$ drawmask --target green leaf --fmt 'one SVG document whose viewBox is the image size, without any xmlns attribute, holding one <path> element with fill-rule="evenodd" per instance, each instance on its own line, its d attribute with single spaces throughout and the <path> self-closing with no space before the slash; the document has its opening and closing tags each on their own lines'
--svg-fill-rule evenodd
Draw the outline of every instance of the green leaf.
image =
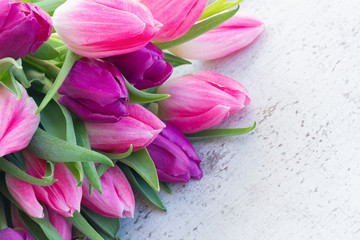
<svg viewBox="0 0 360 240">
<path fill-rule="evenodd" d="M 101 183 L 100 178 L 97 172 L 97 170 L 94 163 L 86 162 L 82 162 L 82 164 L 85 175 L 92 186 L 101 194 L 102 192 Z M 76 139 L 77 145 L 83 147 L 87 149 L 90 149 L 90 144 L 88 136 L 84 122 L 76 118 L 74 120 L 74 126 L 76 137 Z M 106 166 L 111 167 L 109 166 L 104 164 L 104 166 Z"/>
<path fill-rule="evenodd" d="M 159 191 L 160 191 L 159 181 L 156 170 L 155 166 L 146 148 L 144 148 L 132 153 L 130 156 L 123 159 L 118 160 L 127 165 L 136 171 L 154 190 Z"/>
<path fill-rule="evenodd" d="M 166 57 L 165 60 L 166 62 L 170 62 L 173 66 L 174 67 L 176 67 L 187 64 L 192 64 L 191 62 L 182 58 L 176 56 L 169 53 L 164 53 L 165 57 Z"/>
<path fill-rule="evenodd" d="M 113 166 L 113 163 L 110 159 L 103 155 L 94 151 L 81 147 L 74 145 L 59 138 L 53 136 L 38 128 L 37 130 L 28 146 L 28 150 L 30 150 L 33 154 L 42 159 L 46 159 L 50 161 L 57 162 L 95 162 L 104 163 Z"/>
<path fill-rule="evenodd" d="M 67 0 L 43 0 L 41 1 L 37 1 L 36 0 L 35 5 L 41 8 L 47 12 L 51 16 L 52 16 L 56 8 L 63 4 Z"/>
<path fill-rule="evenodd" d="M 161 200 L 154 189 L 150 186 L 137 174 L 131 171 L 131 169 L 123 165 L 122 169 L 123 171 L 130 183 L 133 188 L 144 196 L 153 204 L 160 209 L 164 211 L 167 211 Z"/>
<path fill-rule="evenodd" d="M 254 122 L 254 125 L 250 127 L 246 128 L 239 128 L 219 129 L 210 129 L 202 131 L 192 134 L 187 134 L 186 137 L 190 140 L 197 140 L 213 138 L 219 137 L 230 136 L 240 135 L 245 134 L 253 130 L 256 126 L 256 122 Z"/>
<path fill-rule="evenodd" d="M 52 83 L 49 78 L 47 78 L 44 72 L 48 71 L 44 69 L 40 70 L 35 67 L 28 62 L 25 61 L 23 64 L 25 74 L 28 80 L 31 85 L 31 88 L 37 91 L 45 94 L 49 90 L 52 85 Z M 43 97 L 40 98 L 38 103 L 39 105 Z"/>
<path fill-rule="evenodd" d="M 46 171 L 44 177 L 43 175 L 43 179 L 49 182 L 53 182 L 54 177 L 55 165 L 53 162 L 47 161 L 46 166 Z"/>
<path fill-rule="evenodd" d="M 157 101 L 165 99 L 171 96 L 168 94 L 154 94 L 145 92 L 137 89 L 131 84 L 126 80 L 125 80 L 129 95 L 130 100 L 129 100 L 128 104 L 132 104 L 137 103 L 137 104 L 148 103 Z"/>
<path fill-rule="evenodd" d="M 119 231 L 120 229 L 120 219 L 118 218 L 112 218 L 106 217 L 96 213 L 85 207 L 82 207 L 82 212 L 85 217 L 94 228 L 106 239 L 107 237 L 111 239 L 116 239 Z"/>
<path fill-rule="evenodd" d="M 32 176 L 28 174 L 20 169 L 15 165 L 4 158 L 0 158 L 0 169 L 5 172 L 12 176 L 13 176 L 19 179 L 30 183 L 35 185 L 44 186 L 49 186 L 58 180 L 47 181 L 47 179 L 39 179 Z"/>
<path fill-rule="evenodd" d="M 6 155 L 3 157 L 5 158 L 16 165 L 16 166 L 20 168 L 21 170 L 26 171 L 26 166 L 23 158 L 20 152 L 14 152 L 14 153 Z"/>
<path fill-rule="evenodd" d="M 97 233 L 94 229 L 85 219 L 79 212 L 75 211 L 73 215 L 73 217 L 68 217 L 67 219 L 79 230 L 92 240 L 104 240 L 102 236 Z"/>
<path fill-rule="evenodd" d="M 243 1 L 244 0 L 240 0 L 227 2 L 227 0 L 218 0 L 213 3 L 207 6 L 199 19 L 200 20 L 207 18 L 211 16 L 219 13 L 236 6 L 237 5 Z"/>
<path fill-rule="evenodd" d="M 19 209 L 26 214 L 26 216 L 39 225 L 41 229 L 47 237 L 48 239 L 55 240 L 61 240 L 63 239 L 56 229 L 51 224 L 49 220 L 45 217 L 41 219 L 32 217 L 25 212 L 16 201 L 12 196 L 8 190 L 7 186 L 6 185 L 4 175 L 0 180 L 0 189 L 1 193 Z"/>
<path fill-rule="evenodd" d="M 12 66 L 10 70 L 12 73 L 15 79 L 22 84 L 25 88 L 29 88 L 31 85 L 27 79 L 27 78 L 22 67 L 22 70 L 15 66 Z M 19 66 L 22 66 L 22 61 L 23 60 L 19 59 L 16 61 Z"/>
<path fill-rule="evenodd" d="M 195 24 L 188 32 L 179 38 L 176 39 L 172 41 L 161 43 L 155 43 L 159 48 L 163 49 L 167 49 L 181 44 L 189 41 L 200 36 L 201 35 L 217 27 L 221 24 L 235 15 L 239 8 L 238 6 L 236 9 L 217 15 Z"/>
<path fill-rule="evenodd" d="M 40 59 L 45 60 L 49 60 L 54 59 L 59 56 L 60 53 L 52 46 L 51 45 L 50 43 L 46 42 L 39 47 L 33 56 Z"/>
<path fill-rule="evenodd" d="M 12 70 L 11 72 L 12 67 L 15 67 L 15 69 L 22 70 L 22 66 L 17 63 L 13 58 L 2 58 L 4 59 L 0 59 L 0 83 L 4 85 L 7 89 L 17 96 L 17 100 L 21 99 L 22 94 L 19 86 L 16 81 L 16 80 Z"/>
<path fill-rule="evenodd" d="M 64 64 L 56 78 L 54 83 L 46 95 L 39 107 L 36 113 L 37 114 L 41 112 L 55 95 L 60 87 L 67 76 L 71 69 L 74 64 L 81 56 L 77 55 L 78 54 L 73 53 L 69 50 L 66 57 Z"/>
<path fill-rule="evenodd" d="M 82 162 L 81 161 L 77 162 L 63 162 L 70 171 L 75 178 L 77 182 L 77 186 L 81 186 L 83 182 L 84 175 L 84 171 L 82 166 Z"/>
<path fill-rule="evenodd" d="M 171 194 L 172 192 L 172 191 L 168 183 L 166 182 L 160 182 L 161 187 L 164 188 L 165 191 Z"/>
<path fill-rule="evenodd" d="M 18 209 L 18 213 L 22 221 L 25 225 L 27 229 L 35 239 L 40 240 L 47 240 L 49 239 L 39 225 L 35 222 L 26 214 L 22 211 Z"/>
</svg>

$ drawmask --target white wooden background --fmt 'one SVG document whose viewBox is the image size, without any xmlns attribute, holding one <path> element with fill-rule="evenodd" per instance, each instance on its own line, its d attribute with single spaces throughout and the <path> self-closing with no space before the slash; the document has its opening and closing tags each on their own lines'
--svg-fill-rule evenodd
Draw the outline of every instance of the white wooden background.
<svg viewBox="0 0 360 240">
<path fill-rule="evenodd" d="M 215 240 L 219 239 L 236 240 L 283 240 L 314 239 L 345 240 L 360 239 L 360 33 L 360 2 L 356 0 L 297 0 L 245 0 L 240 10 L 260 17 L 265 23 L 265 32 L 253 45 L 239 52 L 216 61 L 196 62 L 191 66 L 177 68 L 176 76 L 199 70 L 213 70 L 238 80 L 250 91 L 252 102 L 246 110 L 232 115 L 221 127 L 249 127 L 255 119 L 258 123 L 257 130 L 248 135 L 193 142 L 203 162 L 204 178 L 200 181 L 192 181 L 188 184 L 172 184 L 173 195 L 161 191 L 160 195 L 168 209 L 166 213 L 157 210 L 145 201 L 138 201 L 134 219 L 123 220 L 121 234 L 123 240 L 193 240 Z"/>
</svg>

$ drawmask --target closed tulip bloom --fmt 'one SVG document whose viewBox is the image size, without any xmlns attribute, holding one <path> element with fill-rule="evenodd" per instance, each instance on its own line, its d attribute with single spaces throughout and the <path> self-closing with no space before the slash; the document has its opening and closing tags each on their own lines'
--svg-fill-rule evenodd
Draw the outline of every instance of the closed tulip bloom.
<svg viewBox="0 0 360 240">
<path fill-rule="evenodd" d="M 102 184 L 102 194 L 101 194 L 95 190 L 90 197 L 89 190 L 89 183 L 87 179 L 84 179 L 84 182 L 82 186 L 83 192 L 82 204 L 97 213 L 107 217 L 117 218 L 134 217 L 135 202 L 133 193 L 129 183 L 126 178 L 124 174 L 119 167 L 115 165 L 115 166 L 109 169 L 102 175 L 100 179 Z"/>
<path fill-rule="evenodd" d="M 201 160 L 199 158 L 193 147 L 187 138 L 176 128 L 166 122 L 166 127 L 158 136 L 147 148 L 151 157 L 154 162 L 158 175 L 160 181 L 169 182 L 188 182 L 190 178 L 197 179 L 201 179 L 203 175 L 200 165 Z"/>
<path fill-rule="evenodd" d="M 248 95 L 248 91 L 239 83 L 235 80 L 215 72 L 205 71 L 201 71 L 177 78 L 168 81 L 158 89 L 158 93 L 166 93 L 172 96 L 166 100 L 159 101 L 159 115 L 161 119 L 171 124 L 184 133 L 194 133 L 209 128 L 218 124 L 226 118 L 231 113 L 239 110 L 246 106 L 250 103 L 250 99 Z"/>
<path fill-rule="evenodd" d="M 180 37 L 186 33 L 194 24 L 198 20 L 205 8 L 209 0 L 164 0 L 160 1 L 156 0 L 140 0 L 140 2 L 147 6 L 151 11 L 155 19 L 162 23 L 163 25 L 162 27 L 152 40 L 159 42 L 164 42 L 168 41 L 173 40 Z"/>
<path fill-rule="evenodd" d="M 16 59 L 25 57 L 28 53 L 34 54 L 43 42 L 47 41 L 51 34 L 52 30 L 51 18 L 45 11 L 37 7 L 31 3 L 18 2 L 7 0 L 2 0 L 0 3 L 0 58 L 11 57 Z"/>
<path fill-rule="evenodd" d="M 35 240 L 35 238 L 27 231 L 21 228 L 11 229 L 13 228 L 7 228 L 0 230 L 0 239 L 9 240 Z"/>
<path fill-rule="evenodd" d="M 161 49 L 159 49 L 154 43 L 149 43 L 144 47 L 134 52 L 122 55 L 111 57 L 104 59 L 104 60 L 112 63 L 118 68 L 125 78 L 128 81 L 134 85 L 137 89 L 144 89 L 153 87 L 158 86 L 165 82 L 169 78 L 173 71 L 172 65 L 168 62 L 164 61 L 165 57 Z"/>
<path fill-rule="evenodd" d="M 82 191 L 81 187 L 77 187 L 77 182 L 75 178 L 67 168 L 64 163 L 55 163 L 54 179 L 59 179 L 55 183 L 50 186 L 41 186 L 33 185 L 27 182 L 18 179 L 10 175 L 6 174 L 6 183 L 10 193 L 24 210 L 33 217 L 38 218 L 43 218 L 44 216 L 43 208 L 40 202 L 44 203 L 56 212 L 65 217 L 71 217 L 75 211 L 75 210 L 80 211 L 80 203 L 82 195 Z M 41 178 L 45 175 L 46 167 L 46 161 L 38 158 L 25 149 L 22 153 L 26 166 L 26 172 L 30 175 L 37 178 Z"/>
<path fill-rule="evenodd" d="M 20 150 L 26 147 L 29 143 L 39 124 L 40 120 L 39 115 L 35 115 L 36 109 L 37 111 L 37 106 L 33 99 L 28 96 L 26 91 L 19 83 L 18 86 L 20 87 L 22 94 L 22 98 L 18 101 L 16 96 L 0 83 L 0 153 L 0 157 Z"/>
<path fill-rule="evenodd" d="M 59 94 L 63 95 L 59 100 L 59 102 L 71 110 L 76 115 L 83 120 L 89 122 L 118 122 L 122 117 L 127 115 L 127 111 L 124 104 L 129 101 L 129 98 L 125 82 L 120 72 L 113 64 L 94 59 L 82 58 L 76 62 L 62 85 L 58 91 Z"/>
<path fill-rule="evenodd" d="M 136 104 L 127 104 L 126 106 L 129 114 L 127 117 L 123 117 L 119 122 L 113 123 L 85 123 L 92 149 L 93 148 L 107 152 L 114 153 L 119 153 L 126 152 L 132 143 L 134 152 L 149 145 L 157 136 L 166 125 L 152 113 L 140 105 Z"/>
<path fill-rule="evenodd" d="M 72 238 L 72 226 L 70 222 L 65 218 L 54 211 L 50 208 L 46 206 L 46 210 L 48 218 L 50 222 L 55 228 L 57 230 L 64 240 L 71 240 Z M 18 210 L 16 206 L 12 204 L 11 205 L 11 213 L 12 223 L 15 228 L 19 228 L 27 229 L 18 212 Z"/>
<path fill-rule="evenodd" d="M 143 5 L 135 0 L 76 0 L 67 1 L 55 10 L 53 17 L 54 26 L 57 32 L 68 47 L 74 52 L 85 57 L 100 58 L 123 54 L 135 51 L 145 46 L 153 37 L 161 26 L 159 22 L 155 21 L 150 11 Z"/>
<path fill-rule="evenodd" d="M 173 53 L 178 56 L 184 58 L 198 60 L 210 60 L 223 57 L 235 52 L 251 44 L 263 31 L 263 24 L 261 21 L 254 17 L 240 13 L 231 18 L 216 28 L 190 41 L 169 49 Z"/>
</svg>

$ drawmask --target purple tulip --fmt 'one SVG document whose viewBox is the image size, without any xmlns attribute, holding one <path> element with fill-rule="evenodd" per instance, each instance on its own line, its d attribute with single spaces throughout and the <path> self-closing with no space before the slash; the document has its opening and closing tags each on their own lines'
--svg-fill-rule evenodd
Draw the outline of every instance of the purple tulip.
<svg viewBox="0 0 360 240">
<path fill-rule="evenodd" d="M 17 240 L 35 240 L 33 236 L 25 230 L 24 230 L 21 228 L 11 229 L 13 228 L 6 228 L 2 230 L 0 230 L 0 239 Z"/>
<path fill-rule="evenodd" d="M 125 82 L 120 72 L 113 64 L 94 59 L 82 58 L 76 62 L 62 85 L 58 91 L 58 93 L 64 95 L 59 100 L 59 102 L 71 110 L 76 115 L 83 120 L 87 122 L 99 122 L 112 123 L 117 122 L 124 116 L 128 115 L 124 104 L 129 101 L 129 98 Z"/>
<path fill-rule="evenodd" d="M 199 158 L 193 147 L 187 138 L 176 128 L 166 122 L 166 126 L 158 136 L 147 148 L 152 159 L 153 159 L 158 175 L 160 181 L 169 182 L 188 182 L 190 178 L 197 179 L 201 179 L 203 175 L 200 165 L 201 160 Z"/>
<path fill-rule="evenodd" d="M 159 49 L 154 43 L 149 43 L 144 47 L 134 52 L 122 55 L 110 57 L 103 60 L 113 63 L 120 71 L 129 82 L 133 84 L 138 89 L 144 89 L 153 87 L 158 86 L 165 82 L 169 78 L 173 71 L 173 66 L 169 63 L 164 61 L 165 57 L 161 49 Z"/>
<path fill-rule="evenodd" d="M 45 11 L 30 3 L 18 2 L 3 0 L 0 3 L 0 58 L 11 57 L 16 59 L 25 57 L 28 53 L 34 54 L 43 42 L 47 41 L 51 34 L 52 30 L 51 18 Z"/>
</svg>

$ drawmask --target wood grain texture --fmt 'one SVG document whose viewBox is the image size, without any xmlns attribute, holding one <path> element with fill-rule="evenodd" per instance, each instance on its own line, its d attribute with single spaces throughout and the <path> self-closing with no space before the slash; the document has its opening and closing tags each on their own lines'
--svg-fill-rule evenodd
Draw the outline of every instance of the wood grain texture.
<svg viewBox="0 0 360 240">
<path fill-rule="evenodd" d="M 329 239 L 345 240 L 360 239 L 360 33 L 360 5 L 357 0 L 338 1 L 332 0 L 304 0 L 300 1 L 288 0 L 269 1 L 265 0 L 245 0 L 240 10 L 259 17 L 265 24 L 265 32 L 253 45 L 239 52 L 216 61 L 196 62 L 191 66 L 177 68 L 175 75 L 180 75 L 199 70 L 212 70 L 236 79 L 248 88 L 252 101 L 251 105 L 241 112 L 233 114 L 220 127 L 249 127 L 255 119 L 258 123 L 257 130 L 248 135 L 193 142 L 203 162 L 204 178 L 200 181 L 192 181 L 188 184 L 172 184 L 173 194 L 161 193 L 160 195 L 168 209 L 167 214 L 156 210 L 145 201 L 138 201 L 135 218 L 122 221 L 121 237 L 125 240 L 161 239 L 182 240 L 215 240 L 219 239 L 236 240 L 264 239 L 268 240 Z"/>
</svg>

